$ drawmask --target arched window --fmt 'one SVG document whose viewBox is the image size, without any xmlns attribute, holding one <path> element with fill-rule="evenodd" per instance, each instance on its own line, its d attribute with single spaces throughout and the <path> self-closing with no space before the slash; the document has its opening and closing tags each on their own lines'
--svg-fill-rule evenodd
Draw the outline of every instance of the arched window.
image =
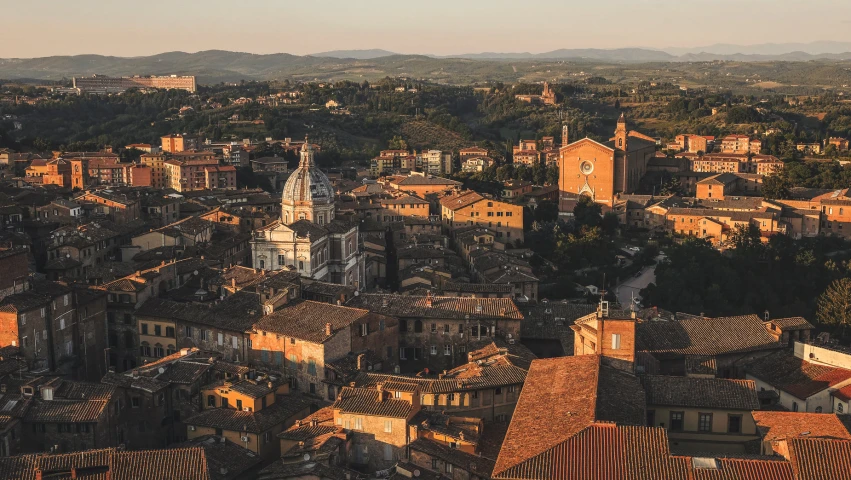
<svg viewBox="0 0 851 480">
<path fill-rule="evenodd" d="M 819 406 L 817 408 L 816 406 L 815 413 L 822 413 L 822 408 L 823 407 Z"/>
<path fill-rule="evenodd" d="M 161 344 L 158 343 L 154 345 L 153 353 L 154 357 L 160 358 L 164 356 L 164 352 L 163 348 Z"/>
<path fill-rule="evenodd" d="M 422 333 L 422 331 L 423 325 L 421 320 L 415 320 L 414 325 L 414 332 L 417 333 Z"/>
<path fill-rule="evenodd" d="M 842 403 L 838 403 L 837 406 L 837 413 L 843 413 L 844 407 Z"/>
</svg>

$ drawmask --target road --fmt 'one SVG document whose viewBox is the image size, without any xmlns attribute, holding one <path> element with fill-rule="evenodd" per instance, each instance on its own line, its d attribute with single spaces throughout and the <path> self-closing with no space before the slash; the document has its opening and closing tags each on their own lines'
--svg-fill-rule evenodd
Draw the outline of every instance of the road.
<svg viewBox="0 0 851 480">
<path fill-rule="evenodd" d="M 616 287 L 616 295 L 620 304 L 624 308 L 628 308 L 633 297 L 640 297 L 640 291 L 651 283 L 655 282 L 655 270 L 656 264 L 643 268 L 640 275 L 636 277 L 631 277 Z M 655 258 L 657 263 L 665 258 L 664 255 L 660 255 Z"/>
</svg>

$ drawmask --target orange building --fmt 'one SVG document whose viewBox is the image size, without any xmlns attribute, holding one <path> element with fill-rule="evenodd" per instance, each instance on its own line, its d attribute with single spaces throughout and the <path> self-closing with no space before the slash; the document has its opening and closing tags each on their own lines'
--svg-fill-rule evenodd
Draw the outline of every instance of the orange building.
<svg viewBox="0 0 851 480">
<path fill-rule="evenodd" d="M 151 187 L 151 168 L 147 166 L 135 164 L 127 168 L 128 177 L 127 184 L 136 187 Z"/>
<path fill-rule="evenodd" d="M 177 191 L 185 191 L 202 190 L 207 188 L 209 178 L 218 180 L 219 176 L 217 171 L 213 170 L 209 176 L 206 168 L 211 167 L 218 167 L 218 161 L 211 152 L 199 152 L 198 154 L 182 155 L 176 155 L 171 159 L 164 162 L 166 187 L 171 188 Z M 235 168 L 233 172 L 235 188 Z"/>
<path fill-rule="evenodd" d="M 655 154 L 655 143 L 636 131 L 628 132 L 625 118 L 622 114 L 618 121 L 614 138 L 607 142 L 602 143 L 586 138 L 560 148 L 559 171 L 560 208 L 563 212 L 569 210 L 568 205 L 572 205 L 576 195 L 587 195 L 597 202 L 612 207 L 617 193 L 633 193 L 647 169 L 648 162 Z"/>
<path fill-rule="evenodd" d="M 746 153 L 759 154 L 761 151 L 762 141 L 750 139 L 747 135 L 734 134 L 723 137 L 721 144 L 721 153 L 727 153 L 748 154 Z"/>
<path fill-rule="evenodd" d="M 60 158 L 52 160 L 47 163 L 47 172 L 43 177 L 43 185 L 57 185 L 61 187 L 71 187 L 71 172 L 72 166 L 69 161 Z"/>
<path fill-rule="evenodd" d="M 418 172 L 413 172 L 407 176 L 387 177 L 386 182 L 391 188 L 423 198 L 427 195 L 433 193 L 442 193 L 447 191 L 456 190 L 462 186 L 461 182 Z"/>
<path fill-rule="evenodd" d="M 523 219 L 523 206 L 516 205 L 487 198 L 473 191 L 468 191 L 444 197 L 440 200 L 442 223 L 451 230 L 457 228 L 474 225 L 487 227 L 494 232 L 498 242 L 505 243 L 524 240 Z"/>
<path fill-rule="evenodd" d="M 236 189 L 236 169 L 233 165 L 223 166 L 214 165 L 216 166 L 208 166 L 204 167 L 205 179 L 205 188 L 210 189 Z"/>
<path fill-rule="evenodd" d="M 177 134 L 172 134 L 161 137 L 162 148 L 162 152 L 167 153 L 175 153 L 199 149 L 199 144 L 198 139 L 195 137 Z"/>
</svg>

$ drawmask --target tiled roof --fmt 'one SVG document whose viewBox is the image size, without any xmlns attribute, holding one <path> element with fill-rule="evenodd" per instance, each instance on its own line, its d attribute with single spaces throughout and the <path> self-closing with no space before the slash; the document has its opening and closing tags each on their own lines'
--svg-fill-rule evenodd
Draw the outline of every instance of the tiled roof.
<svg viewBox="0 0 851 480">
<path fill-rule="evenodd" d="M 22 480 L 36 480 L 36 478 L 47 478 L 66 479 L 71 478 L 71 469 L 77 469 L 77 478 L 121 480 L 210 480 L 206 455 L 202 448 L 184 448 L 140 451 L 120 451 L 113 449 L 90 450 L 64 454 L 34 454 L 0 458 L 0 478 Z"/>
<path fill-rule="evenodd" d="M 57 381 L 49 380 L 54 388 L 53 400 L 36 399 L 22 419 L 27 422 L 52 423 L 95 423 L 99 421 L 114 393 L 114 388 L 108 385 L 67 381 L 61 380 Z M 39 383 L 36 379 L 34 386 Z"/>
<path fill-rule="evenodd" d="M 411 175 L 395 181 L 395 183 L 400 186 L 427 185 L 461 186 L 461 182 L 456 181 L 440 177 L 437 177 L 429 175 Z"/>
<path fill-rule="evenodd" d="M 796 480 L 810 480 L 847 479 L 851 477 L 851 441 L 847 440 L 819 439 L 793 439 L 787 441 L 789 452 L 789 460 L 792 464 Z"/>
<path fill-rule="evenodd" d="M 816 327 L 802 317 L 790 317 L 786 318 L 771 319 L 771 323 L 776 325 L 784 331 L 813 329 Z"/>
<path fill-rule="evenodd" d="M 264 432 L 278 425 L 282 424 L 294 416 L 309 408 L 309 404 L 307 400 L 299 396 L 293 395 L 289 396 L 278 396 L 275 402 L 262 410 L 251 412 L 247 412 L 229 408 L 222 408 L 208 409 L 184 421 L 185 424 L 215 428 L 231 431 L 245 431 L 256 434 Z"/>
<path fill-rule="evenodd" d="M 256 381 L 251 379 L 247 379 L 231 381 L 225 380 L 220 380 L 201 387 L 206 390 L 213 389 L 227 385 L 227 389 L 240 393 L 255 399 L 264 397 L 270 393 L 276 392 L 279 386 L 286 383 L 287 379 L 278 378 L 271 380 Z"/>
<path fill-rule="evenodd" d="M 308 220 L 302 219 L 288 225 L 287 226 L 296 233 L 297 236 L 303 238 L 309 237 L 313 239 L 318 239 L 328 235 L 328 230 Z"/>
<path fill-rule="evenodd" d="M 642 376 L 642 383 L 647 394 L 647 405 L 695 407 L 743 410 L 749 411 L 759 409 L 760 405 L 753 381 L 716 378 L 699 378 L 653 375 Z"/>
<path fill-rule="evenodd" d="M 772 411 L 754 411 L 752 414 L 763 441 L 770 441 L 797 438 L 831 438 L 851 440 L 851 433 L 846 428 L 838 416 L 833 414 Z"/>
<path fill-rule="evenodd" d="M 467 453 L 459 449 L 454 449 L 440 443 L 422 438 L 418 438 L 407 446 L 411 450 L 425 453 L 432 458 L 436 458 L 453 465 L 454 467 L 468 471 L 471 475 L 475 475 L 481 477 L 489 477 L 494 468 L 494 461 L 480 456 Z"/>
<path fill-rule="evenodd" d="M 761 480 L 765 479 L 778 480 L 794 480 L 792 465 L 788 462 L 779 457 L 775 459 L 771 457 L 760 459 L 728 458 L 718 458 L 708 459 L 715 463 L 713 468 L 705 468 L 701 463 L 695 463 L 696 457 L 675 457 L 674 461 L 682 462 L 688 470 L 688 480 Z"/>
<path fill-rule="evenodd" d="M 379 401 L 379 392 L 377 388 L 344 387 L 340 393 L 332 408 L 347 413 L 351 413 L 375 416 L 399 418 L 406 418 L 412 413 L 413 408 L 412 404 L 406 401 L 392 398 L 385 398 Z M 382 396 L 387 397 L 386 393 Z"/>
<path fill-rule="evenodd" d="M 0 301 L 0 312 L 23 312 L 50 303 L 54 298 L 71 292 L 71 289 L 61 284 L 54 282 L 37 282 L 32 285 L 31 290 L 7 296 Z"/>
<path fill-rule="evenodd" d="M 442 318 L 465 319 L 468 314 L 470 319 L 483 318 L 505 318 L 517 320 L 522 320 L 523 316 L 515 304 L 511 299 L 489 298 L 481 298 L 433 297 L 431 306 L 428 306 L 428 296 L 401 296 L 381 294 L 362 294 L 350 300 L 347 305 L 360 308 L 364 308 L 374 312 L 392 316 L 401 317 Z"/>
<path fill-rule="evenodd" d="M 601 480 L 615 479 L 632 480 L 686 480 L 688 468 L 686 462 L 675 460 L 670 454 L 664 429 L 632 426 L 620 426 L 609 423 L 593 423 L 568 438 L 517 462 L 510 464 L 503 464 L 502 451 L 493 474 L 494 479 Z"/>
<path fill-rule="evenodd" d="M 529 462 L 536 463 L 535 459 L 570 439 L 597 421 L 617 421 L 628 424 L 643 424 L 645 412 L 644 396 L 638 379 L 626 373 L 601 365 L 601 357 L 594 355 L 545 359 L 533 361 L 498 458 L 494 474 L 503 473 L 505 477 L 512 478 L 524 471 Z"/>
<path fill-rule="evenodd" d="M 204 449 L 211 480 L 235 480 L 241 478 L 249 470 L 260 464 L 263 460 L 256 453 L 222 437 L 211 435 L 204 435 L 173 446 L 172 448 L 200 448 Z"/>
<path fill-rule="evenodd" d="M 440 201 L 441 205 L 451 210 L 457 210 L 473 204 L 485 198 L 480 194 L 474 191 L 467 191 L 452 195 L 444 196 Z"/>
<path fill-rule="evenodd" d="M 511 293 L 513 290 L 513 286 L 508 284 L 476 283 L 466 283 L 446 282 L 443 286 L 442 290 L 446 292 L 477 293 Z"/>
<path fill-rule="evenodd" d="M 354 322 L 370 314 L 367 310 L 340 306 L 307 300 L 288 305 L 281 309 L 260 319 L 254 326 L 254 330 L 266 331 L 316 343 L 322 343 L 326 341 L 338 331 L 349 326 Z M 327 335 L 326 326 L 329 322 L 331 326 L 331 335 Z"/>
<path fill-rule="evenodd" d="M 718 355 L 749 352 L 772 349 L 778 349 L 783 347 L 765 328 L 760 318 L 755 315 L 711 318 L 694 316 L 675 321 L 649 321 L 637 323 L 637 350 L 650 352 L 657 357 L 687 355 Z"/>
<path fill-rule="evenodd" d="M 782 351 L 747 362 L 744 367 L 747 375 L 752 376 L 799 399 L 804 400 L 815 394 L 835 385 L 851 380 L 851 370 L 811 363 Z"/>
<path fill-rule="evenodd" d="M 307 478 L 311 479 L 332 480 L 354 480 L 359 478 L 358 472 L 353 471 L 339 466 L 330 466 L 320 462 L 315 462 L 285 463 L 281 461 L 276 461 L 259 472 L 259 480 L 303 479 Z"/>
</svg>

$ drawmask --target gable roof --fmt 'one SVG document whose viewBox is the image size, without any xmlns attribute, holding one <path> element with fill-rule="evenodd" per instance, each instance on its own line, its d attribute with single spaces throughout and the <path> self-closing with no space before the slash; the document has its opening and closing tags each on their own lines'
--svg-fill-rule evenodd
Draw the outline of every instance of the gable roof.
<svg viewBox="0 0 851 480">
<path fill-rule="evenodd" d="M 758 316 L 752 315 L 710 318 L 706 317 L 692 316 L 674 321 L 653 321 L 639 322 L 636 327 L 637 349 L 651 353 L 657 357 L 687 355 L 720 355 L 783 348 L 783 344 L 779 343 L 767 330 Z"/>
<path fill-rule="evenodd" d="M 537 360 L 533 361 L 496 463 L 494 474 L 508 471 L 547 452 L 573 437 L 597 421 L 617 421 L 628 424 L 643 424 L 645 412 L 644 394 L 636 377 L 606 366 L 601 366 L 601 357 L 594 355 L 586 355 Z"/>
<path fill-rule="evenodd" d="M 828 388 L 851 380 L 851 370 L 811 363 L 789 354 L 785 350 L 753 360 L 745 365 L 745 370 L 747 374 L 759 379 L 804 401 L 811 396 Z"/>
<path fill-rule="evenodd" d="M 369 315 L 369 311 L 361 309 L 334 305 L 315 301 L 305 300 L 284 307 L 260 319 L 254 324 L 254 329 L 280 334 L 315 343 L 322 343 L 328 340 L 338 331 L 347 327 L 357 320 Z M 326 330 L 326 326 L 329 322 L 331 326 L 331 335 Z"/>
<path fill-rule="evenodd" d="M 833 414 L 774 411 L 753 411 L 752 415 L 763 441 L 772 441 L 784 439 L 803 438 L 831 438 L 851 440 L 851 434 L 837 415 Z"/>
<path fill-rule="evenodd" d="M 641 378 L 642 382 L 647 394 L 647 405 L 655 405 L 744 410 L 752 411 L 760 408 L 760 404 L 756 394 L 755 382 L 748 380 L 738 380 L 719 378 L 701 378 L 653 375 L 648 375 Z"/>
</svg>

